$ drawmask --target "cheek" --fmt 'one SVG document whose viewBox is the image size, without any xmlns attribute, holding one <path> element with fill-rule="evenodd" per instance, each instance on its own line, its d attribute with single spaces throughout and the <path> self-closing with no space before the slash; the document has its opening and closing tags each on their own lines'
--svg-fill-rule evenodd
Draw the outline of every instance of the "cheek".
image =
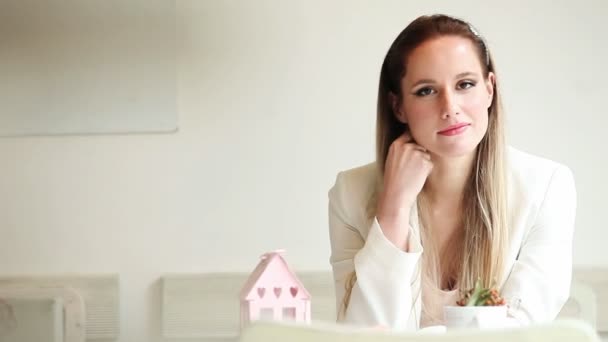
<svg viewBox="0 0 608 342">
<path fill-rule="evenodd" d="M 487 103 L 484 99 L 480 97 L 475 101 L 468 102 L 468 106 L 463 107 L 463 111 L 470 117 L 474 124 L 475 130 L 477 136 L 482 137 L 486 133 L 488 125 L 488 112 Z"/>
<path fill-rule="evenodd" d="M 405 113 L 407 113 L 407 117 L 408 123 L 410 127 L 422 127 L 427 125 L 428 123 L 435 122 L 436 119 L 434 114 L 438 110 L 434 107 L 433 102 L 429 101 L 412 101 L 409 105 L 405 107 Z"/>
<path fill-rule="evenodd" d="M 478 95 L 469 97 L 463 102 L 461 107 L 464 112 L 469 115 L 475 120 L 483 119 L 483 116 L 487 118 L 488 112 L 488 103 L 487 99 L 484 95 L 480 94 Z"/>
<path fill-rule="evenodd" d="M 430 146 L 432 138 L 437 128 L 438 115 L 432 114 L 436 112 L 436 108 L 426 103 L 425 104 L 411 105 L 407 113 L 409 130 L 415 142 L 424 146 Z"/>
</svg>

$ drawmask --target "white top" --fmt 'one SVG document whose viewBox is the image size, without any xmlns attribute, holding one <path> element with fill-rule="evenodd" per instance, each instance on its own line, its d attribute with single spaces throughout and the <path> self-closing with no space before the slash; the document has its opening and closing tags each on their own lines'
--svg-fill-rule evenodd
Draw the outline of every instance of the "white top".
<svg viewBox="0 0 608 342">
<path fill-rule="evenodd" d="M 508 217 L 510 246 L 507 252 L 501 294 L 509 304 L 509 315 L 520 324 L 553 320 L 569 297 L 572 269 L 572 245 L 576 206 L 576 192 L 573 176 L 569 168 L 558 163 L 509 148 L 507 153 Z M 409 245 L 409 252 L 405 252 L 395 246 L 384 236 L 376 218 L 367 215 L 367 203 L 375 187 L 377 168 L 373 163 L 339 173 L 335 184 L 329 192 L 329 227 L 332 253 L 330 259 L 335 281 L 336 307 L 339 312 L 345 291 L 345 280 L 351 272 L 356 271 L 357 280 L 352 290 L 348 309 L 341 320 L 346 323 L 375 326 L 380 325 L 399 330 L 415 330 L 421 327 L 421 312 L 420 279 L 417 270 L 422 250 L 416 207 L 412 211 Z"/>
</svg>

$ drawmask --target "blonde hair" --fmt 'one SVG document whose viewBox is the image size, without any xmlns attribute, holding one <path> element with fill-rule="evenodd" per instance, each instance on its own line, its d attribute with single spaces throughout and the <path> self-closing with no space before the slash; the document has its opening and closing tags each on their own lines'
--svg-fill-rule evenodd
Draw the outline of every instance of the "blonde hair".
<svg viewBox="0 0 608 342">
<path fill-rule="evenodd" d="M 502 271 L 508 238 L 507 224 L 504 125 L 500 94 L 497 84 L 494 84 L 492 104 L 488 110 L 488 130 L 477 147 L 474 163 L 462 200 L 463 215 L 462 217 L 463 235 L 459 241 L 449 247 L 453 253 L 451 258 L 443 258 L 455 262 L 449 266 L 458 273 L 456 281 L 461 290 L 472 288 L 479 277 L 485 287 L 502 284 Z M 376 191 L 369 200 L 367 212 L 370 217 L 375 216 L 377 195 L 381 191 L 382 177 L 385 163 L 391 143 L 409 127 L 396 119 L 388 94 L 395 94 L 402 102 L 401 80 L 406 74 L 406 61 L 411 51 L 425 41 L 447 35 L 460 36 L 471 40 L 475 45 L 486 80 L 490 72 L 495 73 L 494 63 L 482 38 L 470 24 L 462 20 L 444 15 L 420 16 L 411 23 L 400 33 L 391 46 L 383 62 L 378 93 L 376 139 L 376 164 L 378 168 L 378 177 Z M 418 276 L 422 275 L 423 282 L 440 288 L 442 270 L 447 267 L 441 263 L 432 230 L 424 226 L 429 208 L 422 195 L 418 199 L 420 231 L 424 251 Z M 345 295 L 343 299 L 341 314 L 345 314 L 356 279 L 356 275 L 353 271 L 347 278 Z M 420 296 L 421 287 L 416 295 Z"/>
</svg>

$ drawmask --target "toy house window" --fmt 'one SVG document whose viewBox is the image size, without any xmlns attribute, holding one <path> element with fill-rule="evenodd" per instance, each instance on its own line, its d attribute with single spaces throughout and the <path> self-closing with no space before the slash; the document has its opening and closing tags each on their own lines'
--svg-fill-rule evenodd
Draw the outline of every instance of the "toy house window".
<svg viewBox="0 0 608 342">
<path fill-rule="evenodd" d="M 261 308 L 260 311 L 259 319 L 262 320 L 273 320 L 274 316 L 274 309 L 272 308 Z"/>
<path fill-rule="evenodd" d="M 295 320 L 296 316 L 296 311 L 295 307 L 287 307 L 283 308 L 283 319 L 291 320 Z"/>
</svg>

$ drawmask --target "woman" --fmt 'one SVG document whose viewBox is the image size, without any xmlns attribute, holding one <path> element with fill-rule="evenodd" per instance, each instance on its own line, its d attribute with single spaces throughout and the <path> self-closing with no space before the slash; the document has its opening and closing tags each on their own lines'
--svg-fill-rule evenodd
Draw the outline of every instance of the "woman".
<svg viewBox="0 0 608 342">
<path fill-rule="evenodd" d="M 329 218 L 332 253 L 331 262 L 335 279 L 338 320 L 349 323 L 411 330 L 442 323 L 443 305 L 456 305 L 460 291 L 471 289 L 479 278 L 485 286 L 497 286 L 507 302 L 510 321 L 523 324 L 554 319 L 569 296 L 572 267 L 572 244 L 576 205 L 576 192 L 572 174 L 567 167 L 505 146 L 503 116 L 493 60 L 483 39 L 472 26 L 464 21 L 444 15 L 422 16 L 407 26 L 394 41 L 383 62 L 380 78 L 377 114 L 377 155 L 375 163 L 339 173 L 329 195 Z"/>
</svg>

